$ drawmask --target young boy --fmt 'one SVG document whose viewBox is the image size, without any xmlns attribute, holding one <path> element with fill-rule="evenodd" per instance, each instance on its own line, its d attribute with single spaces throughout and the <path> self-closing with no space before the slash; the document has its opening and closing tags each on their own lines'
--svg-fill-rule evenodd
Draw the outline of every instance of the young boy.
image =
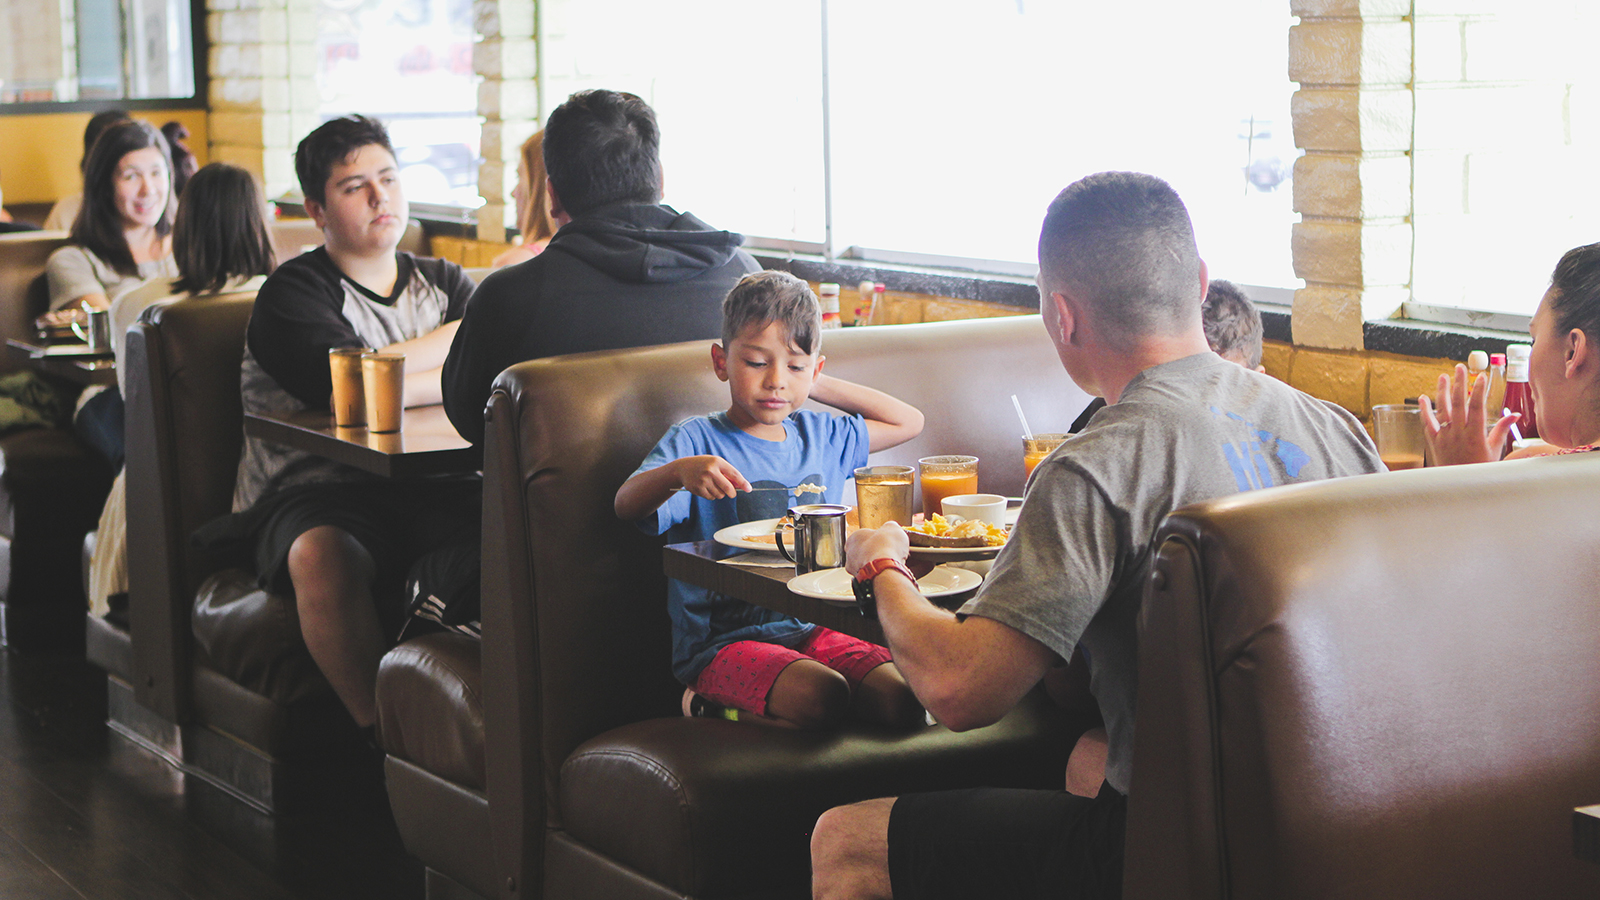
<svg viewBox="0 0 1600 900">
<path fill-rule="evenodd" d="M 327 409 L 332 389 L 327 351 L 337 347 L 368 347 L 406 355 L 404 404 L 412 406 L 440 403 L 440 370 L 473 285 L 458 266 L 440 260 L 418 259 L 397 250 L 409 215 L 389 137 L 380 122 L 359 115 L 333 119 L 311 132 L 296 149 L 296 167 L 308 211 L 326 237 L 324 246 L 281 264 L 260 289 L 248 328 L 240 385 L 245 412 Z M 375 681 L 380 658 L 405 618 L 404 577 L 415 558 L 477 530 L 482 486 L 476 478 L 405 481 L 381 480 L 322 458 L 248 437 L 239 466 L 232 515 L 203 527 L 200 539 L 216 547 L 239 541 L 253 557 L 261 586 L 292 597 L 300 629 L 311 655 L 359 726 L 370 726 L 375 718 Z"/>
<path fill-rule="evenodd" d="M 671 428 L 615 497 L 616 514 L 650 533 L 668 532 L 673 542 L 709 539 L 716 530 L 736 523 L 780 515 L 795 495 L 785 490 L 750 493 L 752 486 L 791 488 L 807 484 L 824 487 L 824 494 L 803 497 L 808 502 L 838 501 L 854 469 L 866 464 L 868 452 L 892 447 L 918 436 L 924 420 L 918 410 L 881 392 L 822 374 L 820 304 L 804 282 L 782 271 L 763 271 L 743 277 L 723 301 L 722 344 L 710 347 L 716 377 L 730 385 L 732 402 L 727 412 L 688 419 Z M 831 728 L 853 711 L 857 717 L 906 727 L 923 722 L 923 711 L 884 648 L 673 580 L 669 585 L 674 675 L 686 685 L 685 714 L 704 714 L 707 703 L 739 710 L 738 718 L 798 728 Z M 844 417 L 800 409 L 808 397 L 844 411 Z"/>
</svg>

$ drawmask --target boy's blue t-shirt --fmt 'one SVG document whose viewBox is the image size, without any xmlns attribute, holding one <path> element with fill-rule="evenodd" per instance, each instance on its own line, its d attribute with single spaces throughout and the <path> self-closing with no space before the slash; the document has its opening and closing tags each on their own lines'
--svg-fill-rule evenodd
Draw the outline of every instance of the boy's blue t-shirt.
<svg viewBox="0 0 1600 900">
<path fill-rule="evenodd" d="M 827 488 L 822 496 L 812 493 L 798 496 L 778 490 L 741 493 L 735 498 L 711 502 L 685 491 L 676 492 L 654 514 L 637 523 L 647 534 L 667 533 L 670 543 L 707 540 L 722 528 L 744 522 L 781 517 L 790 506 L 801 503 L 842 502 L 845 482 L 853 476 L 854 469 L 866 465 L 870 446 L 864 419 L 860 415 L 838 416 L 801 409 L 784 421 L 786 439 L 780 443 L 753 437 L 733 425 L 725 413 L 689 418 L 670 428 L 634 474 L 689 456 L 716 455 L 728 461 L 755 487 L 794 487 L 809 483 Z M 793 647 L 804 641 L 814 625 L 673 579 L 669 580 L 668 595 L 673 632 L 673 674 L 682 682 L 690 685 L 721 648 L 737 641 L 751 640 Z"/>
</svg>

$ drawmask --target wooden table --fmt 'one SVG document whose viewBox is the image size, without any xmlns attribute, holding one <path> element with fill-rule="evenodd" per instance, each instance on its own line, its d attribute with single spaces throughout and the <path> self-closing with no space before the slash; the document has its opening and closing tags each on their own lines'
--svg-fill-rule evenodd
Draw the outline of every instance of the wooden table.
<svg viewBox="0 0 1600 900">
<path fill-rule="evenodd" d="M 76 343 L 49 345 L 17 339 L 7 339 L 6 353 L 11 361 L 34 370 L 85 385 L 111 385 L 116 383 L 115 363 L 110 354 L 86 355 L 82 353 L 56 354 L 49 353 L 50 347 L 70 348 L 74 350 L 84 350 L 84 345 Z"/>
<path fill-rule="evenodd" d="M 708 541 L 666 545 L 662 564 L 666 575 L 749 603 L 882 645 L 884 637 L 878 621 L 862 617 L 853 605 L 837 605 L 788 591 L 787 582 L 795 576 L 794 569 L 727 564 L 719 561 L 747 552 Z M 958 607 L 976 592 L 969 591 L 938 598 L 935 602 L 950 608 Z"/>
<path fill-rule="evenodd" d="M 247 435 L 295 448 L 384 477 L 397 478 L 477 472 L 481 467 L 481 452 L 458 434 L 441 405 L 406 409 L 400 432 L 385 434 L 370 433 L 364 428 L 337 428 L 330 412 L 304 412 L 281 414 L 245 414 L 243 426 Z"/>
</svg>

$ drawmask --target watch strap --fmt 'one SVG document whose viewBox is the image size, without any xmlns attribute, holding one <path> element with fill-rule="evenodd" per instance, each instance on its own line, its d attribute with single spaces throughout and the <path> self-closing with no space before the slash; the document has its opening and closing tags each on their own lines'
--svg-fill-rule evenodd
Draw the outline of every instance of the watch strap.
<svg viewBox="0 0 1600 900">
<path fill-rule="evenodd" d="M 851 586 L 856 597 L 858 610 L 866 618 L 876 618 L 876 599 L 874 579 L 884 571 L 895 570 L 901 572 L 915 585 L 916 577 L 903 562 L 889 557 L 880 557 L 867 562 L 857 572 Z"/>
</svg>

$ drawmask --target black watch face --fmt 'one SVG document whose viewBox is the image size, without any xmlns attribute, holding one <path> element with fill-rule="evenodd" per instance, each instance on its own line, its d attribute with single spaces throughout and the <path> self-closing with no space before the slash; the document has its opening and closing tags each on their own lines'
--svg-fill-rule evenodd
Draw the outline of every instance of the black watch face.
<svg viewBox="0 0 1600 900">
<path fill-rule="evenodd" d="M 858 603 L 865 603 L 870 602 L 873 597 L 873 586 L 871 580 L 865 581 L 856 579 L 852 579 L 852 587 L 853 593 Z"/>
</svg>

